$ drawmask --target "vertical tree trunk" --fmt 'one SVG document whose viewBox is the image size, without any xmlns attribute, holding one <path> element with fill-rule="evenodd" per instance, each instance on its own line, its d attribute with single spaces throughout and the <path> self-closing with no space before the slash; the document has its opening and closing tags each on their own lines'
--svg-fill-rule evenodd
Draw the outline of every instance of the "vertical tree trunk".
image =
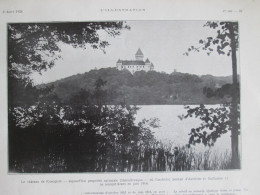
<svg viewBox="0 0 260 195">
<path fill-rule="evenodd" d="M 238 147 L 239 126 L 238 122 L 239 116 L 238 110 L 239 98 L 238 84 L 237 71 L 237 67 L 236 48 L 236 43 L 234 29 L 234 25 L 237 25 L 237 23 L 233 23 L 231 22 L 229 26 L 231 45 L 232 68 L 233 74 L 232 99 L 231 108 L 230 113 L 231 111 L 231 129 L 232 127 L 231 134 L 231 145 L 232 153 L 231 164 L 231 168 L 238 169 L 240 168 L 240 161 Z"/>
</svg>

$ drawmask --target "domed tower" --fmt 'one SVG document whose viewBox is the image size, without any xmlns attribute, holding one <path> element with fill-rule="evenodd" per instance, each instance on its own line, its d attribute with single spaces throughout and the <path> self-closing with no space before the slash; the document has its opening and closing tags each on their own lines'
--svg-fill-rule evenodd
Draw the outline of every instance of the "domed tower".
<svg viewBox="0 0 260 195">
<path fill-rule="evenodd" d="M 137 61 L 143 61 L 143 56 L 144 58 L 142 51 L 139 49 L 141 48 L 139 48 L 135 55 Z"/>
</svg>

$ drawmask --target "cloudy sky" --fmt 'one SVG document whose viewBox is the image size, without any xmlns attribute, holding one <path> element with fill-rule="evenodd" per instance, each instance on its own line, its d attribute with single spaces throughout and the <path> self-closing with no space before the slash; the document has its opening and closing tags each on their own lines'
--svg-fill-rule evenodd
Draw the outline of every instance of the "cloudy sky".
<svg viewBox="0 0 260 195">
<path fill-rule="evenodd" d="M 155 71 L 171 73 L 175 69 L 179 72 L 190 73 L 199 75 L 210 74 L 217 76 L 224 76 L 231 75 L 232 71 L 231 66 L 231 58 L 226 56 L 220 55 L 213 53 L 209 56 L 204 52 L 192 53 L 188 56 L 183 55 L 191 45 L 198 46 L 198 41 L 209 36 L 215 36 L 215 30 L 204 27 L 205 21 L 127 21 L 127 23 L 131 28 L 131 30 L 122 30 L 121 35 L 114 38 L 102 33 L 99 35 L 111 44 L 106 49 L 106 53 L 104 53 L 100 50 L 94 50 L 89 47 L 85 50 L 72 48 L 71 46 L 63 45 L 61 47 L 62 51 L 61 55 L 62 59 L 58 60 L 53 68 L 40 75 L 36 73 L 32 77 L 36 84 L 44 83 L 53 81 L 73 75 L 86 72 L 92 69 L 98 68 L 115 67 L 116 62 L 119 58 L 125 60 L 135 59 L 135 54 L 139 47 L 142 51 L 145 59 L 148 58 L 155 65 Z"/>
</svg>

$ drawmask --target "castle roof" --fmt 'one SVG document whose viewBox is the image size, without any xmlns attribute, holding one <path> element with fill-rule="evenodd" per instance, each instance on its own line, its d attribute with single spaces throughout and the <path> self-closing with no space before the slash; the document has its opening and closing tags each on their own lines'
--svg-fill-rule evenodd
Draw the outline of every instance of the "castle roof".
<svg viewBox="0 0 260 195">
<path fill-rule="evenodd" d="M 139 48 L 135 55 L 143 55 L 142 51 L 139 49 L 141 48 Z"/>
<path fill-rule="evenodd" d="M 140 60 L 139 61 L 135 60 L 125 60 L 121 61 L 122 65 L 145 65 L 145 62 Z"/>
<path fill-rule="evenodd" d="M 146 63 L 150 63 L 149 59 L 147 58 L 145 62 Z"/>
<path fill-rule="evenodd" d="M 121 63 L 122 61 L 123 60 L 118 59 L 117 63 Z"/>
</svg>

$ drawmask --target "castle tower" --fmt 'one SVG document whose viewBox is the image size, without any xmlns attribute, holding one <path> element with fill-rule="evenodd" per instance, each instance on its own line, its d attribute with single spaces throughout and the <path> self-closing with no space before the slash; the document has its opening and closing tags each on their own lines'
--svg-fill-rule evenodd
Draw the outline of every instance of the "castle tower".
<svg viewBox="0 0 260 195">
<path fill-rule="evenodd" d="M 154 66 L 152 62 L 151 64 L 150 69 L 152 72 L 154 70 Z"/>
<path fill-rule="evenodd" d="M 147 58 L 145 62 L 145 65 L 150 65 L 151 64 L 149 59 Z"/>
<path fill-rule="evenodd" d="M 143 61 L 143 56 L 144 58 L 142 51 L 139 49 L 141 48 L 139 48 L 135 55 L 137 61 Z"/>
<path fill-rule="evenodd" d="M 136 53 L 135 56 L 136 59 L 134 60 L 124 60 L 118 59 L 118 62 L 117 60 L 116 65 L 117 69 L 121 71 L 124 70 L 128 71 L 133 74 L 137 71 L 144 71 L 146 72 L 154 70 L 154 66 L 148 58 L 144 61 L 144 56 L 140 48 L 139 48 Z"/>
<path fill-rule="evenodd" d="M 122 64 L 122 60 L 118 59 L 118 62 L 117 60 L 116 65 L 118 70 L 122 70 L 123 69 Z"/>
</svg>

